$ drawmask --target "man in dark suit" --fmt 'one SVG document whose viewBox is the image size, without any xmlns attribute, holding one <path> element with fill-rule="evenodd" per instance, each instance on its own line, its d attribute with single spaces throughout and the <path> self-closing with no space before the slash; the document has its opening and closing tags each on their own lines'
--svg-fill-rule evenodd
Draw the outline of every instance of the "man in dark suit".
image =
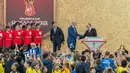
<svg viewBox="0 0 130 73">
<path fill-rule="evenodd" d="M 87 25 L 87 29 L 88 29 L 82 37 L 79 38 L 82 39 L 86 37 L 86 36 L 89 37 L 97 37 L 97 32 L 95 28 L 92 28 L 92 25 L 90 23 Z"/>
<path fill-rule="evenodd" d="M 57 27 L 55 23 L 56 22 L 52 22 L 53 28 L 51 29 L 50 36 L 50 40 L 52 41 L 53 45 L 53 52 L 57 52 L 55 51 L 60 50 L 61 46 L 61 43 L 65 42 L 64 41 L 64 35 L 61 29 L 62 28 Z"/>
<path fill-rule="evenodd" d="M 68 49 L 69 47 L 72 53 L 75 49 L 76 47 L 76 39 L 79 39 L 80 36 L 77 31 L 76 26 L 76 22 L 74 21 L 73 20 L 72 24 L 68 29 L 68 40 L 67 38 Z"/>
</svg>

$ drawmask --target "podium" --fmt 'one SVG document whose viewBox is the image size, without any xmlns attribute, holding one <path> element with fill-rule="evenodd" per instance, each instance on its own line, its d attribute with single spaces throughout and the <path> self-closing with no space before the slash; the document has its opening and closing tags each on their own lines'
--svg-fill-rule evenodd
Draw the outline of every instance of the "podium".
<svg viewBox="0 0 130 73">
<path fill-rule="evenodd" d="M 101 47 L 107 42 L 102 39 L 104 38 L 98 37 L 84 37 L 86 38 L 82 41 L 81 41 L 91 52 L 92 50 L 96 51 L 96 50 L 101 48 Z"/>
</svg>

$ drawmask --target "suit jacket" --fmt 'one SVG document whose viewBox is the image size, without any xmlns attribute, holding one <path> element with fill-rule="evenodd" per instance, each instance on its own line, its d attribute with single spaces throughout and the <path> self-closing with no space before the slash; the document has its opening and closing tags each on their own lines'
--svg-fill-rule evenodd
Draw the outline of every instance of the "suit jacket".
<svg viewBox="0 0 130 73">
<path fill-rule="evenodd" d="M 50 40 L 53 42 L 63 43 L 64 41 L 64 35 L 61 29 L 62 28 L 57 27 L 56 32 L 54 32 L 54 28 L 51 29 L 50 36 Z"/>
<path fill-rule="evenodd" d="M 76 40 L 78 36 L 80 36 L 78 33 L 76 27 L 74 30 L 74 27 L 70 26 L 68 29 L 68 37 L 67 42 L 70 43 L 76 43 Z"/>
<path fill-rule="evenodd" d="M 91 28 L 91 29 L 90 33 L 88 29 L 83 36 L 79 38 L 81 39 L 87 37 L 85 36 L 90 37 L 96 37 L 97 35 L 96 29 L 95 28 Z"/>
</svg>

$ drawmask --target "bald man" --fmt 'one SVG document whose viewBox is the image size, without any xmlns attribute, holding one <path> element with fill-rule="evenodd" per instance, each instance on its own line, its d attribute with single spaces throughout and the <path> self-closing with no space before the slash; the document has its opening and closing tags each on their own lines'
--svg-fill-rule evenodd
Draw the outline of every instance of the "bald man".
<svg viewBox="0 0 130 73">
<path fill-rule="evenodd" d="M 78 38 L 82 36 L 79 34 L 78 33 L 76 27 L 77 24 L 76 21 L 72 21 L 72 22 L 69 28 L 68 29 L 68 40 L 67 38 L 68 49 L 69 47 L 72 53 L 75 49 L 76 47 L 76 39 L 80 39 Z"/>
</svg>

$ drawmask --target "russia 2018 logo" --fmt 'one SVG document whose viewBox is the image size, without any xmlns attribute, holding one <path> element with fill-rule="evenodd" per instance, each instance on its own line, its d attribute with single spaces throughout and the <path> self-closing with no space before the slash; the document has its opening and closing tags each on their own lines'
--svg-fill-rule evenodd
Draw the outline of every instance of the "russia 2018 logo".
<svg viewBox="0 0 130 73">
<path fill-rule="evenodd" d="M 54 9 L 55 5 L 54 7 L 55 3 L 54 5 L 55 1 L 54 3 L 55 0 L 4 0 L 5 4 L 6 4 L 4 10 L 5 8 L 5 13 L 4 13 L 6 18 L 4 20 L 5 24 L 9 24 L 13 25 L 17 22 L 19 22 L 23 24 L 24 25 L 26 25 L 28 23 L 36 23 L 34 24 L 40 23 L 41 25 L 41 29 L 42 29 L 44 33 L 48 33 L 52 27 L 51 22 L 54 21 Z"/>
<path fill-rule="evenodd" d="M 34 16 L 36 12 L 35 13 L 34 2 L 36 0 L 24 0 L 25 6 L 25 15 L 30 16 Z"/>
</svg>

